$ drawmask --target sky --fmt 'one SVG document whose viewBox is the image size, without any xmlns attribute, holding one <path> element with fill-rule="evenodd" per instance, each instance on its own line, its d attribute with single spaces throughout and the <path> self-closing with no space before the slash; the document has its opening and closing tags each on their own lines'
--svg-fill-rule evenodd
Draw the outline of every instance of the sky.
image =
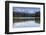
<svg viewBox="0 0 46 35">
<path fill-rule="evenodd" d="M 34 13 L 40 11 L 40 8 L 32 7 L 13 7 L 13 11 L 16 12 L 28 13 Z"/>
</svg>

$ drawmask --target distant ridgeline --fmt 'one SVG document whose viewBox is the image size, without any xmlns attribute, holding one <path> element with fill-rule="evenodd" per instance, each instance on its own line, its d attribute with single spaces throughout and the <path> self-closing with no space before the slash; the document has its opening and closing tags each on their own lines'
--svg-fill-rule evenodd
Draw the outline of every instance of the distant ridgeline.
<svg viewBox="0 0 46 35">
<path fill-rule="evenodd" d="M 40 11 L 38 12 L 33 13 L 29 13 L 17 12 L 13 12 L 13 17 L 40 17 Z"/>
</svg>

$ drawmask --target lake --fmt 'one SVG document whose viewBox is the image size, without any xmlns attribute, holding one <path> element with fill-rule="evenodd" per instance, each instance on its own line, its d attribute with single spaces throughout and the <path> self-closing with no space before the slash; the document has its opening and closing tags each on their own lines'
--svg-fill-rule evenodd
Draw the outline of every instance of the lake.
<svg viewBox="0 0 46 35">
<path fill-rule="evenodd" d="M 14 19 L 14 22 L 13 22 L 13 28 L 25 28 L 25 27 L 40 27 L 40 18 L 38 17 L 37 18 L 33 18 L 33 17 L 32 18 L 28 17 L 28 21 L 27 18 L 24 18 L 25 19 L 25 21 L 24 20 L 22 20 L 22 17 L 21 20 L 18 20 L 18 19 Z M 20 18 L 19 19 L 20 19 Z"/>
</svg>

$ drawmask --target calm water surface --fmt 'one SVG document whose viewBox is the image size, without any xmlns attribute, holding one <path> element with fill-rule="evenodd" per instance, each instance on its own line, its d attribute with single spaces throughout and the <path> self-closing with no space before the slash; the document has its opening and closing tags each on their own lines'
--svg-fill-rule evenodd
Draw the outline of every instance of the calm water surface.
<svg viewBox="0 0 46 35">
<path fill-rule="evenodd" d="M 14 22 L 13 27 L 16 28 L 20 28 L 31 27 L 40 27 L 40 23 L 35 21 L 36 20 L 27 20 L 29 21 L 18 22 Z"/>
</svg>

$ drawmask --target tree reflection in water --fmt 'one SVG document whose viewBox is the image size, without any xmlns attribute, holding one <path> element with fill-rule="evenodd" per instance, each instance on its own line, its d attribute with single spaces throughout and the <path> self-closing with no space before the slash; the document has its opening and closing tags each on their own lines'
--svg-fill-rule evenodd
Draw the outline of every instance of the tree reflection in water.
<svg viewBox="0 0 46 35">
<path fill-rule="evenodd" d="M 35 22 L 40 23 L 40 16 L 39 18 L 35 18 Z"/>
<path fill-rule="evenodd" d="M 40 24 L 40 17 L 33 17 L 35 18 L 27 19 L 13 19 L 13 23 L 19 22 L 30 21 L 28 20 L 32 21 L 31 20 L 35 21 L 35 22 Z"/>
</svg>

